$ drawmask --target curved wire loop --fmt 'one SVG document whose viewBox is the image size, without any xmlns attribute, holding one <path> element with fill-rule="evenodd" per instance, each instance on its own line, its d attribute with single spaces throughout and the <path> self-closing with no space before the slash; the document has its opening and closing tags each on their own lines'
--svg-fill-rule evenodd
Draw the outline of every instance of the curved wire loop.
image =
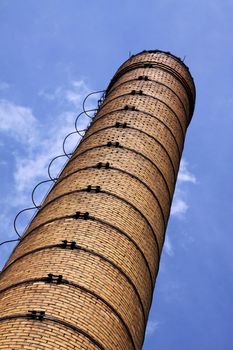
<svg viewBox="0 0 233 350">
<path fill-rule="evenodd" d="M 73 154 L 73 152 L 71 153 L 67 153 L 65 149 L 65 144 L 69 136 L 71 136 L 73 134 L 77 134 L 77 131 L 73 131 L 75 132 L 69 132 L 71 133 L 67 134 L 63 142 L 62 149 L 63 147 L 63 151 L 66 157 L 70 159 L 72 154 Z"/>
<path fill-rule="evenodd" d="M 87 117 L 92 118 L 92 116 L 91 116 L 86 112 L 90 112 L 89 111 L 85 109 L 85 104 L 87 99 L 92 95 L 100 93 L 103 93 L 102 97 L 98 100 L 98 108 L 100 107 L 102 103 L 104 98 L 104 94 L 106 90 L 101 90 L 93 92 L 92 92 L 87 95 L 83 101 L 83 110 L 86 116 L 89 116 Z"/>
<path fill-rule="evenodd" d="M 69 156 L 73 154 L 73 152 L 71 153 L 67 153 L 65 149 L 65 144 L 69 136 L 71 136 L 73 134 L 77 133 L 81 138 L 81 140 L 84 136 L 85 132 L 87 129 L 81 129 L 83 130 L 79 130 L 72 132 L 71 132 L 68 134 L 66 136 L 63 142 L 62 148 L 63 148 L 64 155 L 68 157 L 70 159 L 71 157 Z M 84 132 L 84 134 L 81 134 L 81 132 Z"/>
<path fill-rule="evenodd" d="M 18 231 L 16 227 L 16 223 L 19 216 L 21 214 L 26 211 L 34 209 L 39 209 L 36 207 L 29 207 L 31 208 L 26 208 L 22 210 L 19 212 L 18 213 L 15 218 L 14 221 L 13 226 L 14 224 L 14 229 L 18 237 L 21 238 L 21 236 Z"/>
<path fill-rule="evenodd" d="M 50 180 L 45 180 L 38 183 L 34 188 L 31 194 L 31 198 L 32 202 L 37 209 L 41 208 L 40 207 L 40 205 L 38 205 L 35 203 L 34 196 L 36 190 L 41 184 L 46 183 L 53 181 L 54 180 L 48 179 Z"/>
<path fill-rule="evenodd" d="M 85 114 L 85 111 L 80 112 L 82 113 L 78 113 L 80 114 L 76 117 L 75 122 L 75 128 L 78 133 L 79 131 L 77 127 L 77 124 L 78 120 L 82 114 Z M 98 110 L 96 109 L 91 109 L 87 110 L 87 112 L 93 112 Z M 93 116 L 87 116 L 91 119 L 93 119 Z M 80 131 L 82 131 L 81 129 Z"/>
<path fill-rule="evenodd" d="M 48 166 L 48 175 L 51 181 L 53 181 L 55 183 L 57 179 L 58 178 L 53 178 L 51 175 L 50 170 L 51 166 L 56 159 L 63 157 L 67 157 L 67 155 L 65 154 L 61 154 L 63 155 L 59 155 L 53 158 L 50 162 Z M 68 152 L 68 155 L 72 155 L 71 153 L 69 154 Z"/>
<path fill-rule="evenodd" d="M 83 130 L 78 130 L 77 132 L 80 137 L 83 137 L 85 133 L 87 130 L 88 129 L 81 129 Z M 81 134 L 81 132 L 84 132 L 84 134 Z"/>
<path fill-rule="evenodd" d="M 17 239 L 9 240 L 4 241 L 0 243 L 0 246 L 4 245 L 4 244 L 13 242 L 20 241 L 20 238 Z"/>
</svg>

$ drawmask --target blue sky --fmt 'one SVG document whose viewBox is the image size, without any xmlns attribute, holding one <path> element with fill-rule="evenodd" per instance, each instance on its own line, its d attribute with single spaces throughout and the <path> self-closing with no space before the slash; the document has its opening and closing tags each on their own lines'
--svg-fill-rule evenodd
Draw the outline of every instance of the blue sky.
<svg viewBox="0 0 233 350">
<path fill-rule="evenodd" d="M 197 95 L 195 113 L 188 131 L 183 158 L 158 278 L 143 350 L 203 350 L 231 350 L 233 341 L 232 322 L 233 298 L 233 240 L 231 220 L 233 216 L 232 156 L 233 142 L 232 132 L 233 84 L 232 68 L 233 56 L 232 41 L 233 23 L 232 19 L 233 3 L 229 0 L 153 0 L 96 1 L 58 0 L 23 1 L 0 0 L 0 171 L 1 175 L 0 192 L 0 241 L 14 238 L 13 219 L 18 210 L 31 205 L 30 192 L 38 181 L 47 179 L 47 165 L 52 157 L 62 153 L 62 140 L 66 133 L 73 130 L 74 118 L 80 110 L 82 100 L 88 92 L 105 88 L 118 66 L 132 54 L 145 49 L 158 49 L 170 51 L 182 58 L 189 67 L 196 83 Z M 0 247 L 0 266 L 4 264 L 13 246 L 11 244 Z M 22 232 L 29 218 L 25 215 L 18 221 L 18 228 Z M 35 194 L 38 203 L 48 187 L 44 186 Z M 69 139 L 66 149 L 71 150 L 77 140 L 74 136 Z M 52 170 L 54 175 L 61 165 L 56 162 Z M 95 101 L 91 99 L 88 106 L 93 106 Z M 87 120 L 83 119 L 80 126 L 84 126 Z"/>
</svg>

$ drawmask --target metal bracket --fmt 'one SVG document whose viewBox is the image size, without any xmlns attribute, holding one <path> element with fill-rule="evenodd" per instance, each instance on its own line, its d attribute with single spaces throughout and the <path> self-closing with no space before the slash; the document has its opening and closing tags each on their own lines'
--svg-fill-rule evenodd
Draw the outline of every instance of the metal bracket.
<svg viewBox="0 0 233 350">
<path fill-rule="evenodd" d="M 75 219 L 82 219 L 86 220 L 90 218 L 89 215 L 89 213 L 88 212 L 82 213 L 78 211 L 73 215 L 74 220 Z"/>
<path fill-rule="evenodd" d="M 141 90 L 136 91 L 138 90 L 132 90 L 131 93 L 133 95 L 143 95 L 143 91 Z"/>
<path fill-rule="evenodd" d="M 144 75 L 143 76 L 139 76 L 138 79 L 139 80 L 145 80 L 145 81 L 149 80 L 148 76 Z"/>
<path fill-rule="evenodd" d="M 152 68 L 153 66 L 153 65 L 149 63 L 145 63 L 144 66 L 144 68 Z"/>
<path fill-rule="evenodd" d="M 125 105 L 123 109 L 126 110 L 132 111 L 136 111 L 137 109 L 136 110 L 135 106 L 131 106 Z"/>
<path fill-rule="evenodd" d="M 108 143 L 107 141 L 107 146 L 110 147 L 114 147 L 118 148 L 122 147 L 118 141 L 117 142 L 113 142 L 109 141 Z"/>
<path fill-rule="evenodd" d="M 61 275 L 54 275 L 51 273 L 49 273 L 47 279 L 46 277 L 46 282 L 49 283 L 60 284 L 62 282 L 63 276 Z"/>
<path fill-rule="evenodd" d="M 38 320 L 42 321 L 43 320 L 45 315 L 45 311 L 35 310 L 29 310 L 28 313 L 29 313 L 28 316 L 30 319 Z"/>
<path fill-rule="evenodd" d="M 88 192 L 92 192 L 99 193 L 101 191 L 101 187 L 99 186 L 94 186 L 88 185 L 86 191 Z"/>
<path fill-rule="evenodd" d="M 70 248 L 72 250 L 78 247 L 75 241 L 72 241 L 62 240 L 62 248 L 67 249 L 65 248 Z"/>
<path fill-rule="evenodd" d="M 96 164 L 98 165 L 94 166 L 98 169 L 105 168 L 105 169 L 109 169 L 110 165 L 110 163 L 109 162 L 105 163 L 100 162 Z"/>
<path fill-rule="evenodd" d="M 127 123 L 126 122 L 122 123 L 120 122 L 116 122 L 115 127 L 118 128 L 126 128 L 127 127 Z"/>
</svg>

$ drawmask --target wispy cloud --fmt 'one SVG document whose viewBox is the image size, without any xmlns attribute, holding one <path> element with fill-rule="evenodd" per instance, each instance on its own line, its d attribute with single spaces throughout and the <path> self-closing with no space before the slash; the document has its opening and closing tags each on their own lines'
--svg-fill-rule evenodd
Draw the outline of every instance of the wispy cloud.
<svg viewBox="0 0 233 350">
<path fill-rule="evenodd" d="M 44 89 L 39 92 L 39 96 L 48 100 L 53 101 L 61 106 L 62 105 L 67 107 L 65 108 L 73 108 L 80 109 L 80 106 L 82 106 L 83 99 L 91 92 L 89 88 L 86 84 L 84 80 L 72 80 L 70 83 L 69 87 L 59 86 L 54 90 L 52 91 Z M 87 108 L 91 108 L 96 101 L 96 97 L 95 95 L 91 95 L 88 99 L 87 104 L 88 104 Z"/>
<path fill-rule="evenodd" d="M 187 182 L 189 182 L 195 184 L 196 182 L 196 178 L 194 174 L 190 173 L 190 171 L 188 169 L 188 164 L 186 160 L 184 159 L 182 159 L 180 164 L 180 168 L 178 176 L 178 183 Z"/>
<path fill-rule="evenodd" d="M 79 81 L 72 81 L 72 85 L 70 90 L 69 88 L 65 93 L 65 95 L 64 95 L 68 102 L 72 103 L 76 108 L 80 107 L 81 102 L 82 104 L 83 98 L 83 97 L 90 93 L 90 91 L 87 87 L 83 80 Z"/>
<path fill-rule="evenodd" d="M 164 249 L 164 252 L 171 257 L 172 256 L 174 255 L 174 249 L 172 245 L 171 241 L 168 235 L 166 235 L 163 249 Z"/>
<path fill-rule="evenodd" d="M 33 114 L 30 108 L 14 104 L 13 102 L 1 99 L 0 102 L 0 132 L 4 133 L 11 137 L 17 141 L 27 145 L 30 144 L 32 145 L 36 139 L 38 122 L 36 118 Z"/>
<path fill-rule="evenodd" d="M 75 130 L 74 127 L 75 115 L 77 115 L 81 108 L 83 99 L 91 91 L 86 85 L 84 81 L 72 81 L 68 88 L 62 87 L 58 87 L 52 92 L 40 92 L 40 96 L 44 98 L 54 99 L 53 103 L 58 104 L 61 112 L 58 116 L 54 116 L 53 121 L 44 121 L 46 124 L 34 140 L 34 149 L 27 152 L 25 157 L 18 157 L 16 160 L 16 170 L 14 175 L 15 181 L 15 186 L 18 192 L 22 192 L 31 187 L 37 179 L 47 174 L 47 167 L 50 161 L 53 157 L 63 153 L 62 148 L 62 143 L 65 136 L 70 132 Z M 69 137 L 66 144 L 66 151 L 69 152 L 73 150 L 79 139 L 78 133 Z M 88 118 L 84 117 L 80 119 L 79 126 L 81 129 L 86 127 L 89 122 Z M 58 162 L 55 162 L 53 168 L 54 175 L 59 171 Z M 54 119 L 56 119 L 56 123 L 54 123 Z M 64 162 L 66 159 L 64 156 Z"/>
<path fill-rule="evenodd" d="M 181 162 L 176 187 L 171 209 L 171 216 L 175 219 L 183 219 L 189 208 L 189 201 L 187 189 L 187 183 L 192 185 L 197 184 L 197 180 L 194 174 L 191 173 L 189 169 L 188 162 L 184 159 L 182 159 Z M 170 236 L 166 235 L 164 246 L 164 252 L 171 258 L 174 254 L 174 248 Z"/>
<path fill-rule="evenodd" d="M 175 192 L 171 209 L 171 215 L 175 217 L 180 218 L 184 216 L 184 215 L 187 211 L 189 207 L 187 200 L 187 194 L 184 188 L 184 183 L 196 184 L 197 182 L 195 175 L 190 172 L 188 168 L 188 162 L 184 159 L 181 160 L 180 168 L 177 181 L 176 188 Z"/>
<path fill-rule="evenodd" d="M 182 197 L 182 192 L 178 189 L 175 194 L 174 196 L 173 203 L 171 209 L 171 215 L 175 216 L 176 217 L 182 217 L 187 211 L 189 207 L 187 203 Z"/>
<path fill-rule="evenodd" d="M 46 129 L 43 133 L 38 134 L 34 144 L 34 149 L 27 152 L 25 156 L 16 158 L 16 168 L 14 176 L 16 189 L 18 192 L 22 192 L 29 188 L 34 184 L 37 179 L 43 176 L 46 177 L 47 173 L 47 167 L 50 161 L 53 157 L 62 153 L 62 141 L 67 133 L 71 131 L 73 127 L 73 114 L 71 113 L 63 114 L 58 117 L 55 126 L 48 125 Z M 76 135 L 76 142 L 78 141 L 78 137 Z M 73 139 L 73 147 L 74 145 L 74 137 Z M 58 170 L 56 168 L 56 173 Z"/>
<path fill-rule="evenodd" d="M 148 337 L 153 335 L 159 327 L 160 322 L 158 321 L 153 320 L 149 320 L 147 324 L 146 331 L 146 336 Z"/>
</svg>

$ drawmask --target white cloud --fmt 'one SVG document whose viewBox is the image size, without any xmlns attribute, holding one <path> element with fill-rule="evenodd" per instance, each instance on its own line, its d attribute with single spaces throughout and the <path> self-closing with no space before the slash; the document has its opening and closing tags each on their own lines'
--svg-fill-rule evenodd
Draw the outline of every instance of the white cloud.
<svg viewBox="0 0 233 350">
<path fill-rule="evenodd" d="M 146 337 L 152 336 L 155 333 L 159 326 L 160 322 L 153 320 L 149 320 L 147 324 L 146 331 Z"/>
<path fill-rule="evenodd" d="M 56 88 L 54 92 L 48 93 L 40 92 L 40 96 L 54 100 L 53 103 L 58 104 L 61 111 L 60 115 L 56 116 L 51 120 L 46 120 L 42 122 L 46 123 L 37 134 L 33 144 L 34 148 L 29 148 L 26 153 L 26 156 L 16 158 L 16 170 L 14 176 L 16 190 L 21 193 L 33 188 L 39 178 L 47 178 L 47 167 L 52 158 L 58 155 L 63 154 L 62 145 L 64 139 L 67 134 L 75 130 L 74 125 L 75 117 L 77 114 L 77 109 L 81 110 L 83 100 L 90 91 L 83 80 L 79 81 L 72 81 L 69 88 L 60 87 Z M 67 153 L 72 152 L 77 143 L 80 138 L 76 132 L 67 139 L 65 149 Z M 65 163 L 67 159 L 66 156 L 59 161 L 54 161 L 52 168 L 52 176 L 56 176 L 60 169 L 61 163 Z M 83 129 L 87 126 L 90 120 L 88 117 L 82 116 L 78 124 L 78 128 Z M 92 109 L 94 105 L 94 98 L 92 98 Z M 54 118 L 56 118 L 56 123 L 54 123 Z"/>
<path fill-rule="evenodd" d="M 196 182 L 196 177 L 192 174 L 189 172 L 188 168 L 188 164 L 186 160 L 182 159 L 180 164 L 180 168 L 178 176 L 178 182 L 190 182 L 195 184 Z"/>
<path fill-rule="evenodd" d="M 79 81 L 72 81 L 72 85 L 71 89 L 66 90 L 64 95 L 67 101 L 71 103 L 76 107 L 80 107 L 81 103 L 82 105 L 83 97 L 84 99 L 86 95 L 90 93 L 90 91 L 87 87 L 83 80 Z"/>
<path fill-rule="evenodd" d="M 172 204 L 171 211 L 171 215 L 175 217 L 180 218 L 184 216 L 184 215 L 187 211 L 189 207 L 188 203 L 187 202 L 187 196 L 186 192 L 183 187 L 183 184 L 186 183 L 196 184 L 197 182 L 195 175 L 191 173 L 188 169 L 188 163 L 186 160 L 182 159 L 180 165 L 180 167 L 177 180 L 176 188 Z"/>
<path fill-rule="evenodd" d="M 47 91 L 43 89 L 39 91 L 38 95 L 40 96 L 38 97 L 42 97 L 48 100 L 52 100 L 51 101 L 55 100 L 60 97 L 61 91 L 61 87 L 57 87 L 54 91 L 50 92 Z"/>
<path fill-rule="evenodd" d="M 180 217 L 184 215 L 187 211 L 189 207 L 187 203 L 180 197 L 180 193 L 179 195 L 177 191 L 174 197 L 171 209 L 171 215 L 178 217 Z"/>
<path fill-rule="evenodd" d="M 174 250 L 170 239 L 168 235 L 165 236 L 164 248 L 163 248 L 166 254 L 170 256 L 170 257 L 174 255 Z"/>
<path fill-rule="evenodd" d="M 188 163 L 186 160 L 182 159 L 180 165 L 179 173 L 178 175 L 176 187 L 172 203 L 170 215 L 177 219 L 182 219 L 185 215 L 189 207 L 188 202 L 187 188 L 184 187 L 184 184 L 190 183 L 191 184 L 196 184 L 197 182 L 195 175 L 191 173 L 188 169 Z M 168 236 L 166 236 L 164 246 L 164 250 L 166 254 L 170 256 L 170 257 L 174 255 L 174 249 L 170 239 Z"/>
<path fill-rule="evenodd" d="M 37 131 L 37 125 L 38 123 L 36 118 L 33 114 L 30 108 L 17 105 L 9 101 L 1 99 L 0 102 L 0 132 L 6 133 L 13 138 L 21 143 L 30 144 L 34 143 L 36 137 Z"/>
<path fill-rule="evenodd" d="M 35 185 L 36 179 L 47 176 L 47 169 L 48 165 L 52 158 L 63 153 L 62 150 L 62 143 L 64 138 L 73 128 L 73 120 L 74 118 L 72 113 L 72 121 L 71 118 L 71 114 L 65 113 L 57 117 L 57 122 L 55 126 L 48 126 L 48 131 L 44 133 L 39 135 L 36 141 L 37 147 L 34 151 L 29 153 L 24 157 L 18 157 L 16 160 L 16 170 L 14 176 L 15 180 L 15 184 L 17 191 L 21 192 L 26 190 Z M 69 152 L 73 149 L 79 138 L 78 134 L 73 134 L 75 135 L 67 140 L 66 151 Z M 58 166 L 61 162 L 54 162 L 52 169 L 54 177 L 60 169 Z M 67 158 L 65 156 L 62 160 L 65 162 Z"/>
<path fill-rule="evenodd" d="M 39 92 L 39 96 L 51 101 L 56 101 L 60 104 L 66 105 L 67 106 L 71 108 L 76 108 L 80 109 L 82 105 L 83 99 L 91 92 L 84 81 L 82 80 L 74 80 L 70 82 L 70 87 L 68 88 L 60 86 L 55 89 L 54 91 L 42 90 Z M 90 109 L 95 107 L 96 105 L 96 99 L 97 99 L 96 95 L 91 95 L 88 99 L 86 105 L 87 103 L 86 109 Z"/>
</svg>

